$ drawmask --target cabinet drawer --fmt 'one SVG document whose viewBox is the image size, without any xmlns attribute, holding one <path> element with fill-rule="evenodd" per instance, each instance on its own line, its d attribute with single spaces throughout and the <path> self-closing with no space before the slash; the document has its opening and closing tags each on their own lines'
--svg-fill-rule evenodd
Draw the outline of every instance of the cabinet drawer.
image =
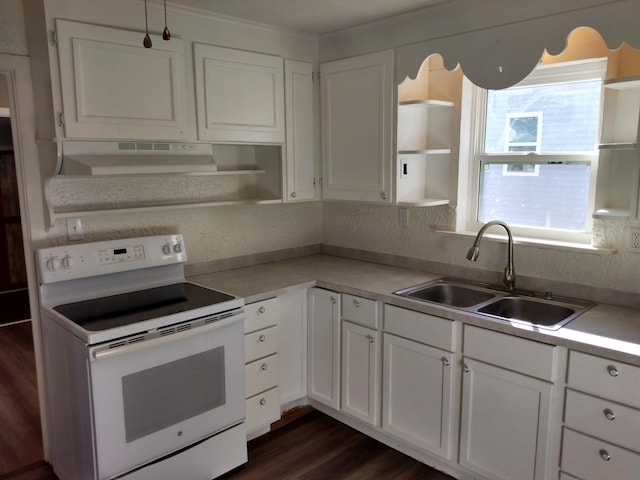
<svg viewBox="0 0 640 480">
<path fill-rule="evenodd" d="M 608 400 L 602 399 L 570 390 L 567 393 L 565 413 L 565 424 L 569 427 L 630 449 L 640 451 L 640 411 Z"/>
<path fill-rule="evenodd" d="M 276 354 L 270 356 L 250 363 L 245 366 L 245 375 L 246 397 L 250 397 L 278 385 L 279 372 L 278 369 L 278 355 Z"/>
<path fill-rule="evenodd" d="M 248 363 L 260 358 L 273 354 L 278 352 L 278 326 L 274 326 L 245 335 L 245 362 Z"/>
<path fill-rule="evenodd" d="M 246 313 L 245 325 L 245 333 L 248 333 L 278 324 L 280 313 L 280 307 L 279 300 L 278 297 L 266 300 L 246 305 L 244 308 Z"/>
<path fill-rule="evenodd" d="M 249 432 L 278 420 L 280 417 L 279 392 L 277 387 L 276 387 L 247 399 L 246 402 L 246 430 Z"/>
<path fill-rule="evenodd" d="M 572 388 L 605 397 L 634 407 L 640 408 L 640 367 L 579 352 L 570 351 L 569 366 L 567 383 Z"/>
<path fill-rule="evenodd" d="M 640 472 L 640 454 L 612 445 L 608 443 L 573 431 L 565 428 L 563 435 L 561 469 L 584 480 L 601 480 L 605 479 L 626 480 L 638 480 L 638 472 Z"/>
<path fill-rule="evenodd" d="M 379 306 L 380 302 L 369 299 L 346 294 L 342 294 L 342 318 L 351 322 L 375 329 L 379 328 Z"/>
<path fill-rule="evenodd" d="M 554 347 L 549 345 L 468 325 L 466 325 L 464 331 L 464 343 L 463 350 L 465 356 L 548 381 L 552 381 L 554 372 Z"/>
<path fill-rule="evenodd" d="M 389 305 L 385 305 L 385 310 L 384 328 L 386 332 L 402 337 L 449 351 L 454 351 L 454 344 L 453 321 L 423 313 Z"/>
</svg>

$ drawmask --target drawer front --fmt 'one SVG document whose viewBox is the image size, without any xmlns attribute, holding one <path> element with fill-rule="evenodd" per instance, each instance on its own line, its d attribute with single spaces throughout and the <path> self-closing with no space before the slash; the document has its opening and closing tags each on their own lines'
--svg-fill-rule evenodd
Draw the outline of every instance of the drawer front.
<svg viewBox="0 0 640 480">
<path fill-rule="evenodd" d="M 395 335 L 439 348 L 450 352 L 454 351 L 454 344 L 453 321 L 423 313 L 418 312 L 390 305 L 385 305 L 385 309 L 384 330 Z"/>
<path fill-rule="evenodd" d="M 571 428 L 633 450 L 640 451 L 640 410 L 621 405 L 610 401 L 571 390 L 567 390 L 565 414 L 565 425 Z"/>
<path fill-rule="evenodd" d="M 279 321 L 280 313 L 280 303 L 278 297 L 246 305 L 245 305 L 244 309 L 246 313 L 245 326 L 245 333 L 247 333 L 262 329 L 267 327 L 277 325 Z"/>
<path fill-rule="evenodd" d="M 638 472 L 640 472 L 640 454 L 612 445 L 608 443 L 573 431 L 565 428 L 563 435 L 561 469 L 584 480 L 601 480 L 605 479 L 618 480 L 638 480 Z"/>
<path fill-rule="evenodd" d="M 640 408 L 640 367 L 587 354 L 581 352 L 571 351 L 569 359 L 569 367 L 567 383 L 572 388 L 597 395 L 635 407 Z"/>
<path fill-rule="evenodd" d="M 375 329 L 379 328 L 379 320 L 380 302 L 373 300 L 342 293 L 342 318 L 351 322 Z"/>
<path fill-rule="evenodd" d="M 278 352 L 278 326 L 274 326 L 245 335 L 245 362 L 248 363 L 260 358 L 273 354 Z"/>
<path fill-rule="evenodd" d="M 554 347 L 549 345 L 468 325 L 465 325 L 463 350 L 465 356 L 548 381 L 553 381 L 554 367 Z"/>
<path fill-rule="evenodd" d="M 246 395 L 247 398 L 274 387 L 278 385 L 279 372 L 278 369 L 278 355 L 275 354 L 270 356 L 250 363 L 245 366 L 245 370 L 246 378 L 245 377 Z"/>
<path fill-rule="evenodd" d="M 277 387 L 261 393 L 246 400 L 246 431 L 250 432 L 258 428 L 272 423 L 280 418 L 279 391 Z"/>
</svg>

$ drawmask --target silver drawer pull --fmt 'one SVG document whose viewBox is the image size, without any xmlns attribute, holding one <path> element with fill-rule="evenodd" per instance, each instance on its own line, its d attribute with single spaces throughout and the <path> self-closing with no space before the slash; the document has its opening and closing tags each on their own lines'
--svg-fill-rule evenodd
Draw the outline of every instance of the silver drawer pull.
<svg viewBox="0 0 640 480">
<path fill-rule="evenodd" d="M 262 307 L 259 307 L 258 312 L 261 313 L 265 313 L 266 309 L 264 306 L 260 306 Z"/>
<path fill-rule="evenodd" d="M 612 421 L 615 420 L 616 417 L 613 411 L 607 408 L 605 409 L 604 410 L 604 414 L 607 419 Z"/>
<path fill-rule="evenodd" d="M 602 449 L 599 452 L 600 457 L 605 461 L 609 461 L 611 460 L 611 456 L 606 450 Z"/>
<path fill-rule="evenodd" d="M 463 371 L 466 373 L 468 373 L 470 370 L 468 366 L 469 365 L 464 364 L 463 367 Z"/>
<path fill-rule="evenodd" d="M 258 339 L 260 343 L 264 343 L 266 340 L 266 336 L 263 334 L 261 334 Z"/>
<path fill-rule="evenodd" d="M 619 371 L 618 370 L 615 366 L 611 365 L 610 364 L 607 368 L 608 373 L 613 377 L 617 377 L 619 375 Z"/>
<path fill-rule="evenodd" d="M 262 406 L 266 405 L 267 401 L 264 397 L 259 400 L 259 404 Z"/>
<path fill-rule="evenodd" d="M 337 303 L 337 299 L 336 298 L 332 296 L 331 298 L 330 296 L 330 299 L 332 303 L 332 304 L 336 304 Z"/>
<path fill-rule="evenodd" d="M 444 366 L 449 366 L 450 364 L 450 362 L 446 357 L 442 357 L 441 360 Z"/>
<path fill-rule="evenodd" d="M 374 337 L 370 334 L 368 334 L 366 338 L 368 339 L 370 343 L 373 343 L 374 341 Z"/>
<path fill-rule="evenodd" d="M 358 300 L 354 299 L 353 302 L 356 308 L 359 308 L 360 306 L 360 302 Z"/>
<path fill-rule="evenodd" d="M 265 371 L 268 369 L 268 365 L 267 363 L 263 363 L 261 366 L 261 368 L 264 372 Z"/>
</svg>

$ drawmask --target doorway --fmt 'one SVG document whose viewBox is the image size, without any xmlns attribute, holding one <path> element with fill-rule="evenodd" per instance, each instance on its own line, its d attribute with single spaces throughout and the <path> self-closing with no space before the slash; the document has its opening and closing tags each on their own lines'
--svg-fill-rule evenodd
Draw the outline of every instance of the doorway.
<svg viewBox="0 0 640 480">
<path fill-rule="evenodd" d="M 0 75 L 0 326 L 30 319 L 29 298 L 25 259 L 24 252 L 16 167 L 12 134 L 11 115 L 7 79 L 6 75 Z"/>
</svg>

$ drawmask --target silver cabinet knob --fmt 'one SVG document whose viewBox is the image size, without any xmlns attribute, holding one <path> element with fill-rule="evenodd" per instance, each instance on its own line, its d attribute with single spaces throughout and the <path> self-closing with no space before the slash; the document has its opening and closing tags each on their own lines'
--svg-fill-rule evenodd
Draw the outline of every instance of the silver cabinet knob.
<svg viewBox="0 0 640 480">
<path fill-rule="evenodd" d="M 262 334 L 258 337 L 258 341 L 261 343 L 264 343 L 266 339 L 266 336 L 263 334 Z"/>
<path fill-rule="evenodd" d="M 609 461 L 611 460 L 611 456 L 605 449 L 601 449 L 599 452 L 600 457 L 605 461 Z"/>
<path fill-rule="evenodd" d="M 450 365 L 450 361 L 445 357 L 442 357 L 441 360 L 444 366 L 448 366 Z"/>
<path fill-rule="evenodd" d="M 291 195 L 292 198 L 296 198 L 297 197 L 297 193 L 296 192 L 292 192 Z"/>
<path fill-rule="evenodd" d="M 266 405 L 267 401 L 264 397 L 259 400 L 259 404 L 262 406 Z"/>
<path fill-rule="evenodd" d="M 387 197 L 387 196 L 385 192 L 381 192 L 381 197 L 384 201 Z"/>
<path fill-rule="evenodd" d="M 610 365 L 606 367 L 609 374 L 610 375 L 613 377 L 617 377 L 619 374 L 619 372 L 617 368 L 613 365 Z"/>
<path fill-rule="evenodd" d="M 331 298 L 330 296 L 330 299 L 332 303 L 332 304 L 336 304 L 337 303 L 337 299 L 336 298 L 332 296 Z"/>
<path fill-rule="evenodd" d="M 367 335 L 367 338 L 371 344 L 372 343 L 374 342 L 374 337 L 370 334 Z"/>
<path fill-rule="evenodd" d="M 261 368 L 264 372 L 265 371 L 268 369 L 268 365 L 267 363 L 263 363 L 261 366 Z"/>
<path fill-rule="evenodd" d="M 607 419 L 612 421 L 615 420 L 616 417 L 613 411 L 607 408 L 605 409 L 604 410 L 604 414 Z"/>
<path fill-rule="evenodd" d="M 356 308 L 359 308 L 360 306 L 360 302 L 356 299 L 354 299 L 353 302 Z"/>
<path fill-rule="evenodd" d="M 468 373 L 470 371 L 469 367 L 465 364 L 463 366 L 463 372 Z"/>
<path fill-rule="evenodd" d="M 258 310 L 259 312 L 260 313 L 265 313 L 266 309 L 265 306 L 261 306 L 261 308 L 260 306 Z"/>
</svg>

